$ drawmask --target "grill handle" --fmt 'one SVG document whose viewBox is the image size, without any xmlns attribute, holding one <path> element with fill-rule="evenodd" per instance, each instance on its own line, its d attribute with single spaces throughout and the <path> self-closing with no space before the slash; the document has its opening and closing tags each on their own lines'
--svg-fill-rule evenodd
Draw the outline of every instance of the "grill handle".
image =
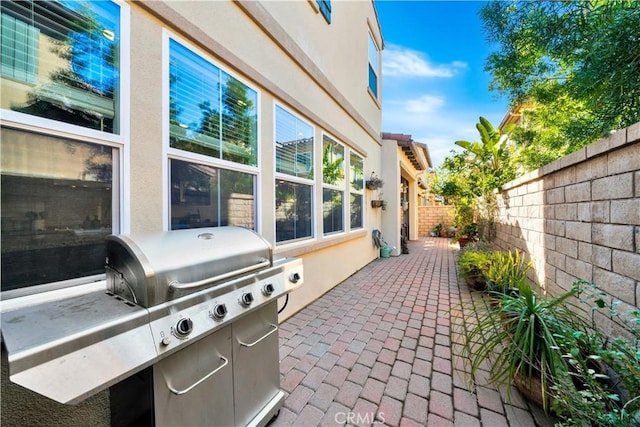
<svg viewBox="0 0 640 427">
<path fill-rule="evenodd" d="M 197 281 L 184 283 L 181 283 L 177 280 L 172 280 L 169 284 L 169 290 L 172 292 L 178 290 L 188 290 L 205 286 L 205 285 L 237 275 L 245 273 L 268 266 L 271 264 L 270 260 L 262 258 L 257 264 L 215 276 Z"/>
<path fill-rule="evenodd" d="M 224 362 L 220 366 L 187 388 L 182 390 L 178 390 L 172 387 L 172 385 L 165 379 L 167 386 L 171 393 L 178 395 L 183 395 L 187 393 L 215 374 L 225 367 L 228 363 L 228 359 L 222 356 L 219 356 L 221 361 Z"/>
<path fill-rule="evenodd" d="M 278 330 L 278 326 L 274 324 L 270 324 L 270 331 L 257 340 L 251 343 L 245 343 L 239 340 L 238 338 L 238 343 L 243 346 L 246 347 L 252 347 L 254 346 L 265 339 L 269 336 L 274 333 Z"/>
</svg>

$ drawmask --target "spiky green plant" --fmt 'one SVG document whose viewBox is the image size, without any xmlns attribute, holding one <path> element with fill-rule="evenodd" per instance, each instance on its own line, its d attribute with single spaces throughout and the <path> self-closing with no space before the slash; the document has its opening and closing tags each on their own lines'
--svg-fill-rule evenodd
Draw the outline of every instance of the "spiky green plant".
<svg viewBox="0 0 640 427">
<path fill-rule="evenodd" d="M 530 261 L 527 262 L 519 251 L 514 250 L 508 251 L 499 251 L 494 253 L 489 264 L 483 274 L 487 283 L 487 289 L 490 293 L 497 294 L 503 294 L 514 289 L 518 289 L 528 283 L 528 278 L 527 274 L 534 264 Z"/>
<path fill-rule="evenodd" d="M 548 410 L 548 397 L 552 395 L 551 386 L 560 378 L 569 378 L 571 370 L 570 365 L 563 355 L 560 343 L 566 348 L 568 340 L 573 340 L 577 348 L 583 347 L 579 341 L 584 334 L 589 336 L 590 328 L 570 307 L 568 300 L 579 291 L 577 287 L 552 298 L 541 297 L 527 285 L 522 285 L 518 294 L 502 294 L 500 304 L 487 305 L 476 307 L 477 321 L 467 332 L 464 353 L 470 360 L 472 379 L 489 361 L 488 383 L 498 385 L 507 384 L 509 388 L 515 377 L 519 376 L 522 384 L 531 388 L 534 383 L 532 378 L 539 378 L 539 390 L 542 396 L 548 396 L 542 401 L 544 409 Z"/>
</svg>

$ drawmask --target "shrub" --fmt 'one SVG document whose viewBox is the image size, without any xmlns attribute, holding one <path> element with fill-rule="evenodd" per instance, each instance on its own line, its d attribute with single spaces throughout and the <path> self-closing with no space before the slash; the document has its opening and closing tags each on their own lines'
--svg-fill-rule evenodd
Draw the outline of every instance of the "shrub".
<svg viewBox="0 0 640 427">
<path fill-rule="evenodd" d="M 528 280 L 527 272 L 533 265 L 531 261 L 526 263 L 520 252 L 515 251 L 501 251 L 495 252 L 489 265 L 484 274 L 487 284 L 487 288 L 490 293 L 504 294 L 511 290 L 518 289 L 526 284 Z"/>
</svg>

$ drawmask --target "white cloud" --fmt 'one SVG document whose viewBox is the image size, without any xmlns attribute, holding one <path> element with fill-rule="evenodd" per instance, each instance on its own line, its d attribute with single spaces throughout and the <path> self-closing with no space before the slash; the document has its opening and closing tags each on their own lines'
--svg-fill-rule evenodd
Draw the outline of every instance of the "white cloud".
<svg viewBox="0 0 640 427">
<path fill-rule="evenodd" d="M 404 103 L 404 110 L 409 113 L 427 113 L 435 111 L 440 107 L 444 105 L 445 101 L 443 97 L 431 95 L 424 95 L 421 97 L 416 99 L 412 99 L 408 100 Z"/>
<path fill-rule="evenodd" d="M 453 77 L 460 69 L 468 67 L 466 63 L 461 61 L 455 61 L 449 64 L 434 64 L 430 63 L 422 52 L 416 51 L 396 45 L 388 45 L 383 52 L 382 67 L 382 72 L 384 77 L 394 76 L 405 77 L 435 77 L 446 78 Z"/>
<path fill-rule="evenodd" d="M 475 124 L 478 120 L 478 114 L 474 106 L 461 108 L 449 105 L 445 97 L 428 94 L 422 94 L 414 98 L 402 101 L 398 100 L 390 100 L 384 103 L 383 110 L 383 131 L 410 134 L 415 141 L 427 144 L 434 167 L 441 165 L 445 157 L 449 156 L 452 149 L 459 151 L 460 149 L 453 143 L 458 140 L 477 141 L 479 137 Z M 486 115 L 493 124 L 501 118 L 501 109 Z"/>
</svg>

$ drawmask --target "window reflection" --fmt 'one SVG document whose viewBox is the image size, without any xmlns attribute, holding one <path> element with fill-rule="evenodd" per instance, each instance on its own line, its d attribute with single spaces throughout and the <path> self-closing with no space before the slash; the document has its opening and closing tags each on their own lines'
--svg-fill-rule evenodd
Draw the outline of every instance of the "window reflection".
<svg viewBox="0 0 640 427">
<path fill-rule="evenodd" d="M 210 166 L 175 160 L 171 160 L 171 229 L 195 228 L 217 226 L 235 225 L 255 229 L 255 177 L 250 174 L 222 169 Z"/>
<path fill-rule="evenodd" d="M 257 92 L 212 64 L 207 60 L 174 40 L 170 40 L 170 104 L 169 111 L 170 133 L 170 147 L 253 166 L 257 165 Z"/>
<path fill-rule="evenodd" d="M 360 194 L 353 194 L 353 193 L 349 196 L 351 197 L 350 204 L 350 225 L 351 229 L 363 228 L 362 217 L 363 219 L 362 211 L 363 201 L 362 203 L 363 196 Z"/>
<path fill-rule="evenodd" d="M 350 153 L 350 158 L 350 229 L 363 228 L 363 198 L 362 193 L 364 185 L 364 161 L 362 157 L 354 153 Z"/>
<path fill-rule="evenodd" d="M 275 213 L 276 221 L 276 242 L 312 237 L 312 186 L 278 180 L 276 184 L 276 209 Z"/>
<path fill-rule="evenodd" d="M 119 88 L 120 8 L 117 4 L 107 1 L 84 2 L 85 1 L 1 1 L 0 6 L 2 21 L 1 43 L 2 47 L 2 108 L 112 133 L 119 133 Z"/>
<path fill-rule="evenodd" d="M 314 140 L 312 127 L 289 112 L 278 106 L 276 109 L 276 171 L 290 175 L 303 178 L 313 179 L 313 150 Z"/>
<path fill-rule="evenodd" d="M 343 231 L 343 192 L 329 189 L 323 189 L 323 230 L 325 235 L 331 233 Z"/>
<path fill-rule="evenodd" d="M 323 138 L 323 183 L 331 185 L 340 186 L 344 185 L 344 146 L 336 142 L 326 135 Z"/>
<path fill-rule="evenodd" d="M 51 137 L 2 127 L 1 163 L 2 167 L 1 217 L 2 291 L 104 273 L 104 260 L 106 255 L 105 236 L 112 233 L 113 168 L 116 150 L 106 146 L 79 142 L 67 139 Z"/>
</svg>

